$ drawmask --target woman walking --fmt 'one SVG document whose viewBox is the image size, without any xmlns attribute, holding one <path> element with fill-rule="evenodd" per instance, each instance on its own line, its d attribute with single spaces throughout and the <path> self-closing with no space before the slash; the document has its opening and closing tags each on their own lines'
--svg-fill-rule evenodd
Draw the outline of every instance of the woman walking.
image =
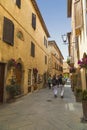
<svg viewBox="0 0 87 130">
<path fill-rule="evenodd" d="M 53 88 L 54 96 L 56 99 L 58 91 L 57 85 L 57 82 L 56 75 L 54 75 L 52 80 Z"/>
</svg>

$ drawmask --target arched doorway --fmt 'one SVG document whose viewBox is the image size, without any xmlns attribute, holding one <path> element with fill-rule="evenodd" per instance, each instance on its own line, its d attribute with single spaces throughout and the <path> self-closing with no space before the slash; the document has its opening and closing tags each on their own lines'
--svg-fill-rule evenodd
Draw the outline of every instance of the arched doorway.
<svg viewBox="0 0 87 130">
<path fill-rule="evenodd" d="M 22 74 L 23 70 L 23 67 L 22 62 L 20 57 L 17 61 L 15 59 L 11 59 L 8 61 L 7 68 L 7 74 L 6 85 L 9 86 L 10 84 L 11 88 L 10 86 L 11 89 L 12 85 L 15 90 L 15 96 L 18 95 L 22 94 L 23 92 L 23 82 L 22 84 L 23 76 L 23 72 Z M 8 94 L 7 99 L 9 96 Z M 13 82 L 14 80 L 14 84 Z M 8 90 L 7 88 L 6 90 Z"/>
</svg>

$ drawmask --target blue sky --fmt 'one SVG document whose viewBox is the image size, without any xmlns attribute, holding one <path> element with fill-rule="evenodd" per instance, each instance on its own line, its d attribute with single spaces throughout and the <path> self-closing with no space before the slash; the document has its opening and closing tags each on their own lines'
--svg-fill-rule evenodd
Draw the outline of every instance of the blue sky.
<svg viewBox="0 0 87 130">
<path fill-rule="evenodd" d="M 61 35 L 66 34 L 66 33 L 71 31 L 71 25 L 70 20 L 71 22 L 70 18 L 67 18 L 67 0 L 36 0 L 41 13 L 44 20 L 46 24 L 46 25 L 51 37 L 49 40 L 55 40 L 65 59 L 67 58 L 68 54 L 68 46 L 63 44 L 63 42 L 61 36 Z"/>
</svg>

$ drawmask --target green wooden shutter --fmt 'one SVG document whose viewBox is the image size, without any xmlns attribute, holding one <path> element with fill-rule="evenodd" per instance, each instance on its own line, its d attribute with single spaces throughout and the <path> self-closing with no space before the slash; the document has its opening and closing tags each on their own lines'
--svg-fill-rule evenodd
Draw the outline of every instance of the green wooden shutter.
<svg viewBox="0 0 87 130">
<path fill-rule="evenodd" d="M 19 7 L 17 8 L 21 8 L 21 0 L 16 0 L 16 5 Z"/>
<path fill-rule="evenodd" d="M 33 12 L 32 15 L 32 26 L 34 29 L 35 31 L 36 27 L 36 16 Z"/>
<path fill-rule="evenodd" d="M 12 21 L 5 17 L 4 16 L 4 20 L 3 33 L 3 41 L 13 46 L 14 42 L 14 25 Z"/>
<path fill-rule="evenodd" d="M 31 42 L 31 56 L 34 57 L 35 57 L 35 46 L 33 42 Z"/>
</svg>

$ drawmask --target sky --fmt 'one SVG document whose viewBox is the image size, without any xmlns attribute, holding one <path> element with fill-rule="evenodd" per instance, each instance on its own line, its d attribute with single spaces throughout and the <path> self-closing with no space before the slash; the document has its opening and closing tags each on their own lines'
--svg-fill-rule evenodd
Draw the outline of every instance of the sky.
<svg viewBox="0 0 87 130">
<path fill-rule="evenodd" d="M 68 52 L 68 45 L 66 45 L 64 44 L 61 36 L 65 34 L 67 34 L 67 32 L 71 32 L 71 19 L 67 17 L 67 0 L 36 0 L 42 16 L 43 18 L 49 33 L 51 37 L 47 40 L 55 40 L 55 41 L 57 44 L 65 60 L 66 60 L 68 55 L 69 55 Z"/>
</svg>

